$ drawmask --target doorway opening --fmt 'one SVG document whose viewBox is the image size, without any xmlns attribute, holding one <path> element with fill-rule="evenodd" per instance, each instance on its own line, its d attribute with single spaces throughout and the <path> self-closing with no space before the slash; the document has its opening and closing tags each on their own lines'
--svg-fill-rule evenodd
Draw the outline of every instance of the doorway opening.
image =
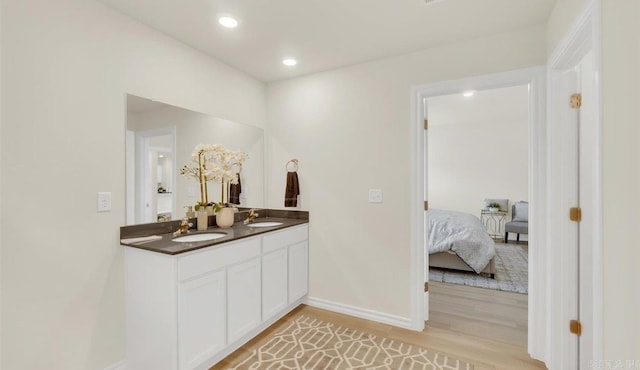
<svg viewBox="0 0 640 370">
<path fill-rule="evenodd" d="M 176 218 L 175 183 L 175 134 L 173 129 L 155 129 L 139 131 L 127 130 L 127 156 L 129 177 L 132 181 L 127 182 L 127 191 L 128 195 L 127 224 L 134 223 L 136 224 L 169 221 Z"/>
<path fill-rule="evenodd" d="M 430 314 L 431 325 L 445 325 L 459 332 L 527 348 L 527 330 L 529 183 L 529 83 L 516 85 L 428 97 L 422 101 L 428 124 L 425 133 L 425 157 L 426 193 L 429 205 L 427 213 L 429 261 L 428 265 L 431 297 Z"/>
<path fill-rule="evenodd" d="M 429 229 L 426 205 L 432 202 L 428 189 L 429 177 L 427 149 L 429 127 L 432 123 L 427 120 L 426 130 L 424 121 L 429 118 L 425 104 L 431 98 L 462 93 L 470 90 L 479 91 L 526 86 L 528 91 L 527 99 L 528 105 L 526 121 L 527 145 L 529 149 L 525 166 L 527 175 L 526 196 L 522 195 L 513 195 L 515 201 L 529 200 L 527 245 L 528 249 L 527 275 L 528 297 L 526 305 L 528 311 L 526 321 L 529 328 L 527 339 L 528 353 L 536 353 L 538 344 L 542 349 L 544 345 L 545 327 L 534 327 L 534 322 L 544 322 L 545 308 L 541 303 L 544 299 L 546 281 L 541 269 L 544 269 L 545 238 L 539 237 L 546 234 L 544 219 L 546 211 L 546 139 L 544 93 L 544 67 L 535 67 L 526 69 L 418 86 L 413 89 L 413 104 L 414 118 L 412 125 L 416 137 L 412 144 L 415 155 L 412 159 L 413 174 L 412 189 L 412 198 L 414 202 L 412 221 L 412 238 L 413 242 L 412 259 L 412 275 L 415 279 L 412 289 L 414 326 L 419 329 L 429 320 L 429 296 L 430 284 L 428 271 L 429 261 L 428 247 Z M 473 211 L 474 217 L 480 217 L 485 199 L 504 199 L 504 196 L 487 192 Z M 515 234 L 511 233 L 507 245 L 522 245 L 511 239 Z M 511 204 L 504 206 L 508 218 L 512 214 Z M 474 160 L 481 159 L 483 153 L 473 153 Z M 503 231 L 498 223 L 498 230 L 493 232 L 496 236 Z"/>
</svg>

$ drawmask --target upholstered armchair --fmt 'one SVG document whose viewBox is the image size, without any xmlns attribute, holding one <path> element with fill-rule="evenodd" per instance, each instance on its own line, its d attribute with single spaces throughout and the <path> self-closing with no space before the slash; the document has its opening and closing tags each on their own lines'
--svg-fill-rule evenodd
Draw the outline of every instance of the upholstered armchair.
<svg viewBox="0 0 640 370">
<path fill-rule="evenodd" d="M 515 203 L 512 207 L 512 221 L 505 223 L 505 243 L 509 242 L 508 241 L 508 236 L 509 232 L 518 234 L 517 235 L 516 239 L 518 242 L 520 238 L 520 234 L 528 235 L 528 202 L 520 201 Z"/>
</svg>

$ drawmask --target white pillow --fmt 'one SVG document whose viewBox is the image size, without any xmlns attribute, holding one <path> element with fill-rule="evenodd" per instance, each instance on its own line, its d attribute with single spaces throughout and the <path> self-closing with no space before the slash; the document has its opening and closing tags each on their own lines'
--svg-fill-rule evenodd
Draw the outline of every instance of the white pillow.
<svg viewBox="0 0 640 370">
<path fill-rule="evenodd" d="M 511 216 L 513 217 L 511 221 L 522 222 L 528 222 L 528 202 L 521 201 L 515 203 L 515 214 Z"/>
</svg>

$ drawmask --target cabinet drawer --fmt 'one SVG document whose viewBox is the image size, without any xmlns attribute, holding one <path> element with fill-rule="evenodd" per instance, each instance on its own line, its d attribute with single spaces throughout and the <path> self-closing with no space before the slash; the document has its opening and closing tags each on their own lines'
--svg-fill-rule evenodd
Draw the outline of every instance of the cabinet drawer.
<svg viewBox="0 0 640 370">
<path fill-rule="evenodd" d="M 263 253 L 268 253 L 277 249 L 295 244 L 308 239 L 308 225 L 306 224 L 290 228 L 271 234 L 264 236 L 263 241 Z"/>
<path fill-rule="evenodd" d="M 260 238 L 252 238 L 243 240 L 235 243 L 203 250 L 178 259 L 178 280 L 182 281 L 201 274 L 231 265 L 260 255 L 261 247 Z"/>
</svg>

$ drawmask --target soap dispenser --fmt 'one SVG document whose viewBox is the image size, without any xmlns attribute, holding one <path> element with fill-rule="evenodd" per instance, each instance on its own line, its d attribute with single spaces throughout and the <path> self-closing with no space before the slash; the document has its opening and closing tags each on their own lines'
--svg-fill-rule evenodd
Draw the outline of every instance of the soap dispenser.
<svg viewBox="0 0 640 370">
<path fill-rule="evenodd" d="M 193 210 L 193 206 L 185 206 L 186 209 L 187 207 L 186 216 L 186 217 L 191 218 L 195 218 L 196 216 L 195 212 Z"/>
</svg>

